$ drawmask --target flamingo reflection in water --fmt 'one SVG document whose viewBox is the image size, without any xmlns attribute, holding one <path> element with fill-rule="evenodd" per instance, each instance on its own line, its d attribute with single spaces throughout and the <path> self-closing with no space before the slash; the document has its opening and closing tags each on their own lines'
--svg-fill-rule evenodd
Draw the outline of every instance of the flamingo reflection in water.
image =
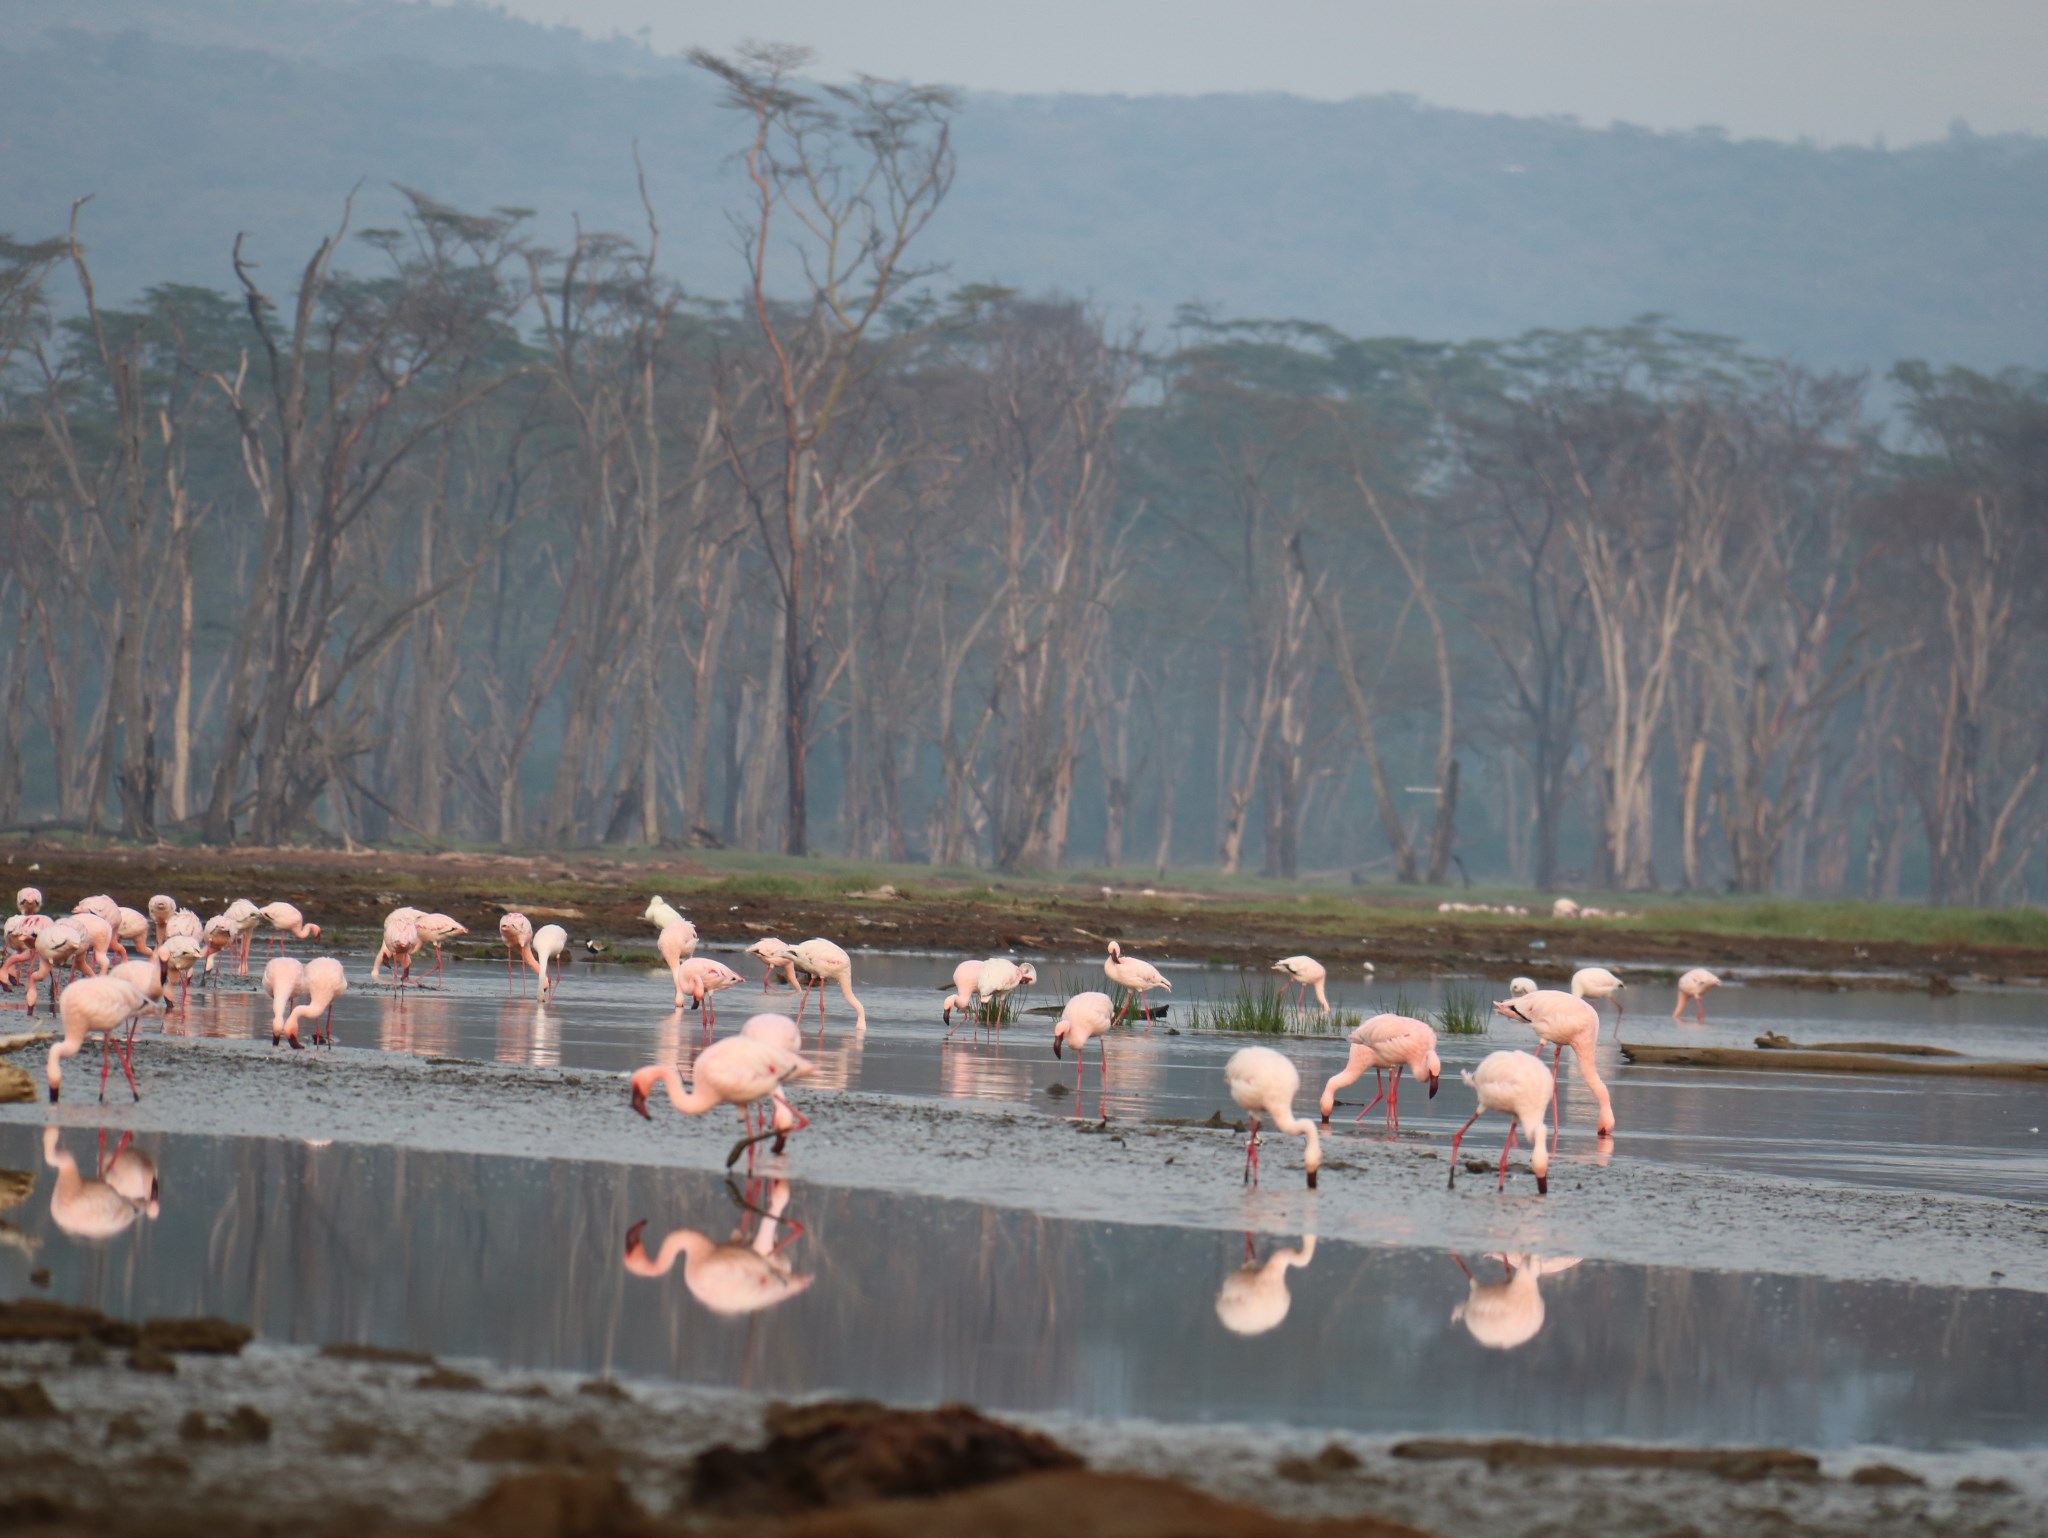
<svg viewBox="0 0 2048 1538">
<path fill-rule="evenodd" d="M 1454 1251 L 1452 1258 L 1469 1282 L 1468 1298 L 1452 1310 L 1452 1322 L 1461 1322 L 1478 1345 L 1495 1350 L 1511 1350 L 1526 1344 L 1541 1331 L 1547 1314 L 1539 1286 L 1539 1278 L 1577 1267 L 1581 1257 L 1545 1257 L 1527 1253 L 1502 1253 L 1489 1256 L 1503 1267 L 1504 1277 L 1498 1282 L 1481 1282 Z"/>
<path fill-rule="evenodd" d="M 669 1274 L 679 1256 L 683 1259 L 685 1287 L 710 1312 L 726 1317 L 746 1316 L 771 1308 L 809 1289 L 815 1277 L 797 1273 L 784 1252 L 805 1233 L 801 1224 L 784 1217 L 792 1193 L 789 1181 L 778 1178 L 769 1183 L 766 1208 L 730 1181 L 726 1189 L 743 1215 L 730 1240 L 719 1244 L 697 1230 L 681 1229 L 670 1232 L 651 1256 L 643 1244 L 646 1220 L 635 1223 L 626 1235 L 624 1258 L 625 1269 L 637 1276 L 656 1278 Z M 748 1217 L 758 1221 L 751 1239 L 746 1234 Z"/>
<path fill-rule="evenodd" d="M 124 1133 L 111 1159 L 105 1153 L 105 1130 L 100 1131 L 100 1149 L 94 1178 L 83 1178 L 72 1155 L 60 1148 L 58 1127 L 46 1126 L 43 1139 L 44 1163 L 57 1172 L 50 1202 L 51 1218 L 63 1232 L 76 1238 L 101 1239 L 114 1237 L 133 1225 L 138 1217 L 156 1218 L 159 1212 L 159 1184 L 156 1166 L 148 1156 L 130 1146 L 130 1136 Z"/>
<path fill-rule="evenodd" d="M 1291 1305 L 1286 1273 L 1293 1268 L 1308 1266 L 1314 1257 L 1317 1240 L 1314 1234 L 1304 1236 L 1297 1248 L 1279 1250 L 1262 1263 L 1256 1260 L 1252 1235 L 1245 1234 L 1245 1264 L 1225 1279 L 1214 1304 L 1218 1319 L 1230 1332 L 1247 1337 L 1267 1333 L 1285 1321 Z"/>
</svg>

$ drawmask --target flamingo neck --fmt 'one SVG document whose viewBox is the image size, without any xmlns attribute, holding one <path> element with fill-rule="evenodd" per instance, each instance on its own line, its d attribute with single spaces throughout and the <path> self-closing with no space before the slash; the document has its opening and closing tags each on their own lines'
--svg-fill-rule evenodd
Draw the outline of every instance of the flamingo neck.
<svg viewBox="0 0 2048 1538">
<path fill-rule="evenodd" d="M 672 1066 L 663 1066 L 654 1071 L 653 1080 L 663 1085 L 672 1107 L 680 1113 L 693 1116 L 703 1114 L 723 1102 L 723 1098 L 707 1085 L 700 1082 L 688 1090 L 684 1090 L 680 1071 Z"/>
<path fill-rule="evenodd" d="M 1322 1116 L 1327 1118 L 1333 1110 L 1336 1092 L 1359 1079 L 1368 1068 L 1375 1066 L 1375 1057 L 1371 1048 L 1361 1045 L 1352 1045 L 1345 1066 L 1328 1080 L 1322 1092 L 1320 1106 Z"/>
</svg>

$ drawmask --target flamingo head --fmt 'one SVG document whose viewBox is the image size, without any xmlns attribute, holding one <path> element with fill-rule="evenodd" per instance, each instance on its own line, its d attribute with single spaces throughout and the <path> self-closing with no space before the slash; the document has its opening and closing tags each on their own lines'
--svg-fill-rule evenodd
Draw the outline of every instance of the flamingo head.
<svg viewBox="0 0 2048 1538">
<path fill-rule="evenodd" d="M 625 1237 L 625 1252 L 629 1257 L 635 1252 L 643 1249 L 642 1239 L 647 1223 L 643 1218 L 630 1227 Z"/>
<path fill-rule="evenodd" d="M 1427 1078 L 1429 1098 L 1435 1098 L 1439 1087 L 1442 1070 L 1440 1056 L 1432 1049 L 1425 1058 L 1423 1076 Z"/>
<path fill-rule="evenodd" d="M 1056 1058 L 1063 1058 L 1062 1046 L 1068 1034 L 1068 1024 L 1063 1017 L 1056 1025 L 1053 1036 L 1053 1048 Z"/>
<path fill-rule="evenodd" d="M 322 933 L 321 926 L 315 923 L 304 923 L 301 928 L 300 937 L 307 940 L 317 940 Z"/>
<path fill-rule="evenodd" d="M 1531 1022 L 1525 1007 L 1517 1000 L 1496 1001 L 1493 1007 L 1496 1014 L 1526 1024 Z"/>
</svg>

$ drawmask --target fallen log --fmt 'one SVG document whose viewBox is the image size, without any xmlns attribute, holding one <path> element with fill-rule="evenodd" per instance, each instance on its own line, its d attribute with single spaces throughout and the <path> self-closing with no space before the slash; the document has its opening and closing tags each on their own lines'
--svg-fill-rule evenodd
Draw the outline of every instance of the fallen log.
<svg viewBox="0 0 2048 1538">
<path fill-rule="evenodd" d="M 1843 1073 L 1904 1074 L 1984 1078 L 2010 1078 L 2048 1082 L 2048 1063 L 1997 1061 L 1952 1061 L 1837 1051 L 1641 1045 L 1621 1044 L 1620 1049 L 1628 1063 L 1645 1065 Z"/>
<path fill-rule="evenodd" d="M 1756 1047 L 1771 1050 L 1857 1052 L 1904 1056 L 1961 1058 L 1966 1055 L 1958 1051 L 1926 1045 L 1873 1042 L 1826 1042 L 1802 1044 L 1776 1033 L 1767 1033 L 1754 1038 Z"/>
</svg>

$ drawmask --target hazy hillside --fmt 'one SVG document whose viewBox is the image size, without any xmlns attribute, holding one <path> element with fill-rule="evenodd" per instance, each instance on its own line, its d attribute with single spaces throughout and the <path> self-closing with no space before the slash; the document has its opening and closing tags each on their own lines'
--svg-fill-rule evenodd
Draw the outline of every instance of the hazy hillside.
<svg viewBox="0 0 2048 1538">
<path fill-rule="evenodd" d="M 1905 355 L 1990 365 L 2048 361 L 2048 141 L 1968 138 L 1899 152 L 1811 147 L 1484 116 L 1378 97 L 1331 105 L 1272 95 L 1187 99 L 970 97 L 959 128 L 960 180 L 928 248 L 961 278 L 1065 289 L 1159 326 L 1187 299 L 1239 314 L 1313 316 L 1354 332 L 1454 337 L 1618 320 L 1651 309 L 1819 362 L 1881 364 Z M 225 285 L 231 235 L 245 228 L 272 267 L 295 266 L 360 179 L 371 223 L 389 211 L 388 183 L 414 184 L 458 205 L 535 208 L 542 229 L 637 226 L 629 146 L 642 143 L 672 269 L 699 291 L 728 292 L 737 270 L 724 208 L 734 136 L 705 81 L 678 61 L 477 10 L 297 0 L 17 0 L 0 53 L 0 229 L 33 236 L 58 229 L 74 196 L 96 195 L 85 224 L 102 285 L 119 296 L 164 279 Z"/>
</svg>

